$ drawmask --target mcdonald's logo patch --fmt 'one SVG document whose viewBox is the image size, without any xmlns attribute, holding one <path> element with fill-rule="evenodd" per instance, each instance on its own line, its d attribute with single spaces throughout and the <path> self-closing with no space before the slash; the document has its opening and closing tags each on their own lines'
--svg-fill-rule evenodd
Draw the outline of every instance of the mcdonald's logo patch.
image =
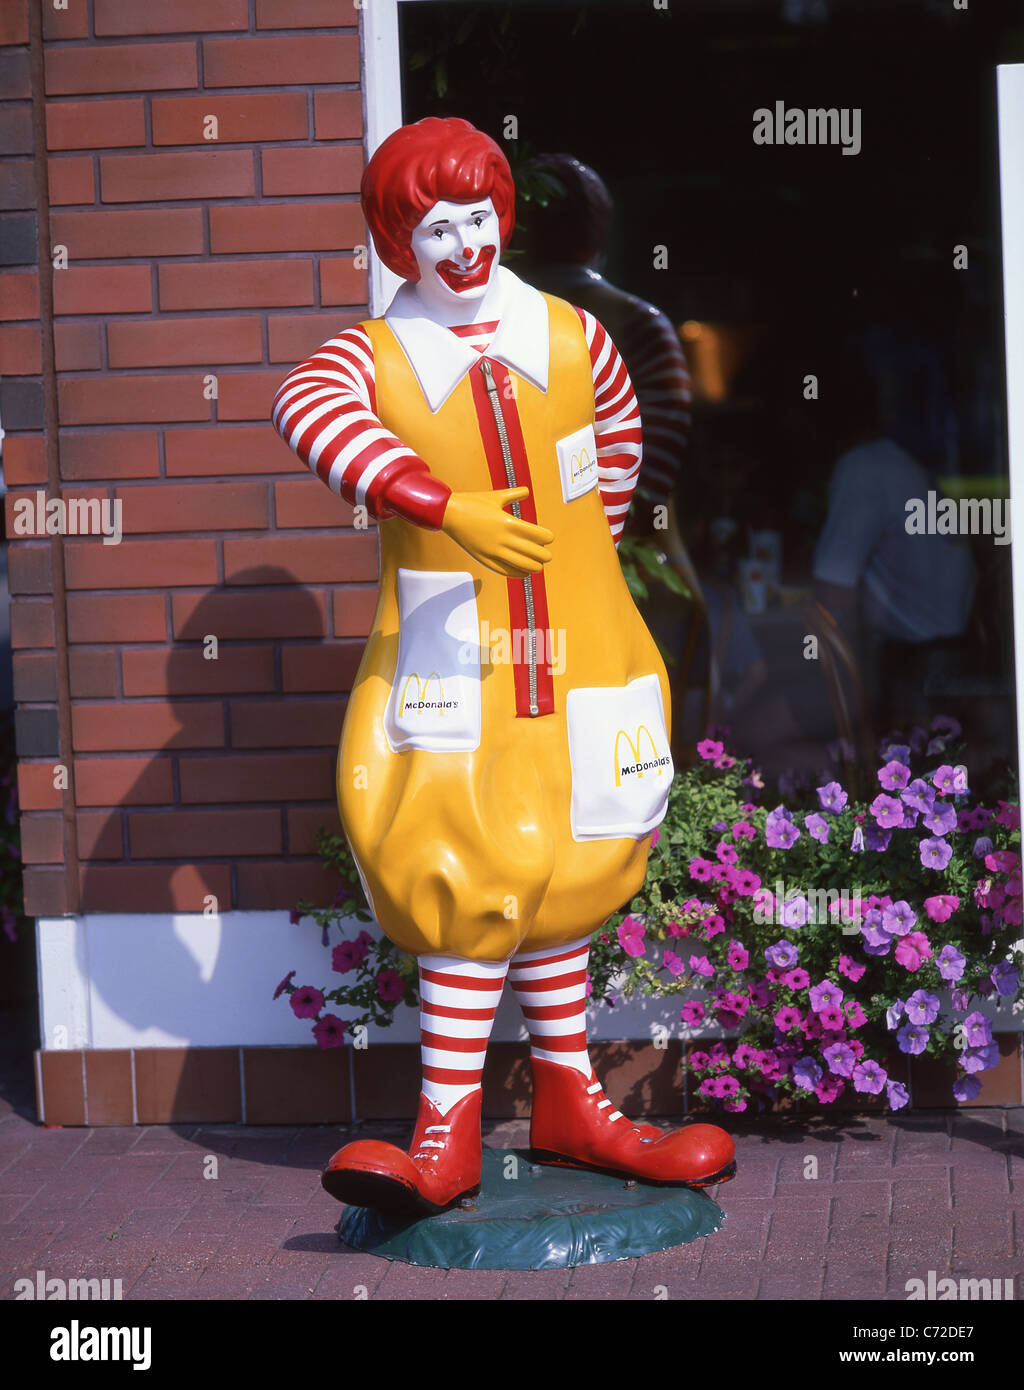
<svg viewBox="0 0 1024 1390">
<path fill-rule="evenodd" d="M 655 772 L 658 777 L 664 776 L 663 769 L 671 764 L 671 758 L 668 754 L 659 755 L 653 736 L 645 724 L 637 728 L 635 740 L 623 729 L 619 729 L 616 735 L 613 753 L 615 772 L 615 786 L 620 786 L 624 777 L 635 777 L 642 779 L 645 773 Z M 623 762 L 621 756 L 623 740 L 631 755 L 631 761 Z M 641 756 L 641 746 L 646 744 L 650 751 L 649 757 Z"/>
<path fill-rule="evenodd" d="M 405 682 L 400 702 L 399 711 L 401 717 L 409 713 L 435 711 L 442 715 L 447 711 L 458 708 L 460 702 L 456 699 L 446 699 L 442 679 L 437 671 L 432 671 L 422 682 L 417 672 L 410 673 Z M 437 699 L 432 700 L 427 698 L 432 680 L 437 682 Z M 414 684 L 416 688 L 414 696 L 410 699 L 410 688 Z"/>
</svg>

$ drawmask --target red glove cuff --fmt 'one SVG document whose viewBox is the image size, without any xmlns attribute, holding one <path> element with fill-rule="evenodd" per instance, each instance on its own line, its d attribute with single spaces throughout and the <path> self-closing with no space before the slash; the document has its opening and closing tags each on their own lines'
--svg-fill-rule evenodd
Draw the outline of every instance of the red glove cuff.
<svg viewBox="0 0 1024 1390">
<path fill-rule="evenodd" d="M 396 514 L 417 525 L 434 530 L 440 529 L 448 500 L 453 490 L 426 470 L 417 469 L 404 472 L 385 484 L 377 500 L 381 514 L 387 513 Z"/>
</svg>

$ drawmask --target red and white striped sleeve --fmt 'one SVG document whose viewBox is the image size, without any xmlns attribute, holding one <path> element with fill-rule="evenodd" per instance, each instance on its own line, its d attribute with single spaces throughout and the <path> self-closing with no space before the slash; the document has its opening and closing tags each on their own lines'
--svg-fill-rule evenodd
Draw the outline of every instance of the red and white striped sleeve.
<svg viewBox="0 0 1024 1390">
<path fill-rule="evenodd" d="M 595 400 L 595 435 L 597 444 L 599 488 L 604 509 L 615 544 L 619 543 L 638 477 L 642 455 L 641 422 L 638 404 L 625 364 L 606 330 L 588 311 L 577 308 L 584 330 L 591 361 Z"/>
<path fill-rule="evenodd" d="M 377 416 L 372 344 L 365 330 L 356 326 L 327 341 L 313 356 L 290 372 L 276 394 L 272 410 L 272 422 L 292 450 L 333 490 L 354 505 L 364 505 L 378 520 L 397 514 L 421 526 L 439 529 L 451 489 L 431 474 L 427 464 L 384 426 Z"/>
</svg>

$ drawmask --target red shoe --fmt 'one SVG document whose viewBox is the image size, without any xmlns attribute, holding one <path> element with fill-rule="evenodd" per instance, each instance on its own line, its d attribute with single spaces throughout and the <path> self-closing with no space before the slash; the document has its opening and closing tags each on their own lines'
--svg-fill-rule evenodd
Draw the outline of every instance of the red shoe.
<svg viewBox="0 0 1024 1390">
<path fill-rule="evenodd" d="M 376 1140 L 355 1140 L 334 1154 L 322 1175 L 322 1186 L 331 1196 L 347 1204 L 367 1207 L 394 1215 L 428 1215 L 438 1213 L 461 1198 L 479 1193 L 482 1155 L 480 1114 L 482 1093 L 479 1088 L 462 1099 L 444 1117 L 427 1097 L 421 1093 L 416 1127 L 408 1154 L 392 1144 Z"/>
<path fill-rule="evenodd" d="M 722 1130 L 714 1125 L 696 1124 L 667 1132 L 633 1124 L 616 1110 L 593 1075 L 589 1081 L 577 1069 L 535 1058 L 532 1062 L 533 1088 L 531 1140 L 534 1162 L 564 1166 L 582 1167 L 657 1183 L 676 1183 L 699 1188 L 728 1180 L 735 1173 L 735 1151 L 732 1139 Z"/>
</svg>

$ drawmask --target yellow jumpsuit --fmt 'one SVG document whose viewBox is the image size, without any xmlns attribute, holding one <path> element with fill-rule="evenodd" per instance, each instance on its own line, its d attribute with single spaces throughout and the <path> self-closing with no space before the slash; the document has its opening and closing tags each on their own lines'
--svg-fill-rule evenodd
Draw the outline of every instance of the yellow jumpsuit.
<svg viewBox="0 0 1024 1390">
<path fill-rule="evenodd" d="M 497 384 L 469 371 L 436 413 L 430 410 L 404 352 L 383 318 L 361 324 L 373 345 L 378 419 L 454 490 L 480 491 L 507 484 L 495 469 L 502 431 L 481 406 L 499 404 L 508 439 L 498 462 L 514 454 L 515 486 L 528 481 L 535 520 L 553 532 L 552 558 L 533 587 L 533 625 L 545 622 L 532 675 L 529 638 L 522 628 L 524 582 L 493 573 L 445 535 L 394 517 L 380 523 L 381 589 L 373 626 L 350 698 L 336 765 L 340 816 L 377 921 L 390 939 L 407 952 L 500 962 L 521 950 L 558 946 L 593 932 L 639 889 L 645 874 L 651 831 L 663 814 L 672 767 L 668 749 L 669 686 L 661 657 L 627 590 L 598 490 L 592 367 L 582 324 L 572 305 L 545 295 L 549 318 L 549 372 L 546 392 L 511 371 Z M 546 691 L 546 711 L 529 714 L 534 685 Z M 417 719 L 432 732 L 417 735 Z"/>
</svg>

